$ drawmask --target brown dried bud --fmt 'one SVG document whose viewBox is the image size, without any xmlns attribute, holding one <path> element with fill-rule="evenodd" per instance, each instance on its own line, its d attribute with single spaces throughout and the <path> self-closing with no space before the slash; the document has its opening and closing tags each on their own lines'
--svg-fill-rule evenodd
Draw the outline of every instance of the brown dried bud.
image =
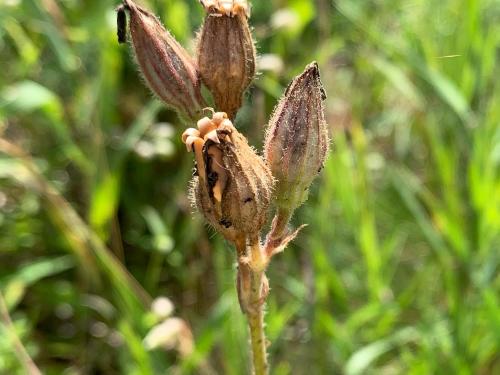
<svg viewBox="0 0 500 375">
<path fill-rule="evenodd" d="M 216 112 L 211 119 L 206 117 L 198 121 L 198 129 L 187 129 L 183 134 L 182 139 L 189 151 L 194 151 L 197 167 L 197 175 L 194 179 L 192 193 L 196 205 L 208 221 L 212 225 L 229 240 L 233 242 L 240 241 L 248 236 L 256 237 L 265 222 L 272 193 L 273 178 L 270 171 L 265 163 L 248 144 L 246 138 L 236 130 L 224 112 Z"/>
<path fill-rule="evenodd" d="M 319 69 L 317 63 L 313 62 L 306 67 L 304 72 L 295 78 L 288 87 L 273 113 L 267 131 L 264 151 L 266 159 L 277 182 L 275 192 L 277 206 L 290 212 L 302 204 L 307 197 L 309 186 L 322 168 L 329 148 L 329 142 L 328 131 L 324 116 L 323 101 L 326 97 L 320 78 Z"/>
<path fill-rule="evenodd" d="M 188 53 L 162 25 L 157 17 L 148 11 L 129 0 L 123 0 L 124 5 L 117 10 L 118 37 L 120 42 L 125 41 L 125 16 L 124 9 L 129 11 L 129 27 L 135 55 L 141 71 L 149 87 L 170 107 L 175 110 L 186 119 L 193 120 L 197 118 L 206 104 L 201 94 L 201 84 L 198 72 L 194 60 Z"/>
<path fill-rule="evenodd" d="M 117 34 L 119 44 L 127 42 L 126 41 L 126 21 L 127 23 L 125 8 L 121 6 L 117 8 Z"/>
<path fill-rule="evenodd" d="M 198 45 L 198 64 L 203 82 L 212 93 L 217 110 L 226 112 L 232 120 L 241 106 L 243 94 L 255 76 L 255 47 L 247 20 L 249 13 L 249 8 L 246 0 L 200 0 L 208 13 L 206 17 L 199 36 Z"/>
</svg>

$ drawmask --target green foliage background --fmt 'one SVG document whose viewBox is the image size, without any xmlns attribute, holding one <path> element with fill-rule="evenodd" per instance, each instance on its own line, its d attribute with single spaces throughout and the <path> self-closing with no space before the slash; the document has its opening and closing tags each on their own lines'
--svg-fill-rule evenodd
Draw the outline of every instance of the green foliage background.
<svg viewBox="0 0 500 375">
<path fill-rule="evenodd" d="M 274 259 L 269 271 L 271 290 L 266 318 L 272 374 L 500 374 L 500 343 L 500 2 L 496 0 L 335 0 L 253 0 L 252 21 L 260 55 L 273 54 L 277 61 L 259 75 L 236 122 L 255 146 L 261 146 L 265 122 L 287 83 L 313 59 L 319 62 L 327 95 L 326 110 L 333 137 L 333 151 L 305 206 L 295 215 L 294 224 L 310 224 L 287 251 Z M 41 371 L 47 374 L 156 374 L 160 373 L 237 374 L 248 373 L 247 332 L 235 295 L 233 249 L 192 213 L 186 195 L 193 160 L 179 140 L 182 129 L 176 115 L 154 100 L 142 83 L 127 46 L 117 44 L 114 9 L 118 2 L 106 0 L 1 0 L 0 5 L 0 304 L 0 374 L 25 374 L 27 361 L 15 346 L 17 336 Z M 149 307 L 151 297 L 168 296 L 175 303 L 175 314 L 188 322 L 195 338 L 195 351 L 183 359 L 174 351 L 146 350 L 142 339 L 157 322 Z M 155 11 L 183 44 L 190 46 L 204 14 L 196 0 L 152 0 L 142 2 Z"/>
</svg>

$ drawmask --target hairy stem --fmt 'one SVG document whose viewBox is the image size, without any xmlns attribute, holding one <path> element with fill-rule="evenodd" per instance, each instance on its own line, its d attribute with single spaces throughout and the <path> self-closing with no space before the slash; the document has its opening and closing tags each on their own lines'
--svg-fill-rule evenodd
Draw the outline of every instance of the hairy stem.
<svg viewBox="0 0 500 375">
<path fill-rule="evenodd" d="M 252 355 L 252 365 L 254 375 L 268 375 L 268 366 L 266 349 L 267 345 L 264 329 L 264 304 L 269 289 L 265 271 L 268 261 L 264 248 L 261 247 L 259 236 L 248 238 L 239 238 L 234 241 L 238 255 L 238 268 L 237 287 L 239 302 L 242 310 L 247 316 L 250 334 Z"/>
<path fill-rule="evenodd" d="M 250 294 L 251 300 L 255 305 L 247 312 L 251 341 L 254 375 L 264 375 L 268 374 L 268 368 L 266 348 L 266 339 L 264 329 L 264 305 L 262 300 L 263 296 L 261 295 L 264 274 L 263 271 L 255 272 L 251 271 L 251 290 Z"/>
</svg>

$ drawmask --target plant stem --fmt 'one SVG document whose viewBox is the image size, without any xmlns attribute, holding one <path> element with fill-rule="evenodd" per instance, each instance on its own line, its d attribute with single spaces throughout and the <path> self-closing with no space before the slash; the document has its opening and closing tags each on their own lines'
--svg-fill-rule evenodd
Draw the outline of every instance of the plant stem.
<svg viewBox="0 0 500 375">
<path fill-rule="evenodd" d="M 287 227 L 292 215 L 293 211 L 282 208 L 278 208 L 275 215 L 272 225 L 272 228 L 269 237 L 272 240 L 281 239 L 287 232 Z"/>
<path fill-rule="evenodd" d="M 250 332 L 253 361 L 254 375 L 268 375 L 268 368 L 266 348 L 266 339 L 264 329 L 264 313 L 263 309 L 264 305 L 262 300 L 263 296 L 261 294 L 263 282 L 264 272 L 262 271 L 255 272 L 251 270 L 251 282 L 250 299 L 254 304 L 251 309 L 247 313 Z"/>
<path fill-rule="evenodd" d="M 265 274 L 264 276 L 265 266 L 265 261 L 263 252 L 258 237 L 250 240 L 250 280 L 249 301 L 250 305 L 247 311 L 248 320 L 250 331 L 253 360 L 254 375 L 264 375 L 268 374 L 268 368 L 266 348 L 266 339 L 264 329 L 264 302 L 267 294 L 264 290 Z"/>
</svg>

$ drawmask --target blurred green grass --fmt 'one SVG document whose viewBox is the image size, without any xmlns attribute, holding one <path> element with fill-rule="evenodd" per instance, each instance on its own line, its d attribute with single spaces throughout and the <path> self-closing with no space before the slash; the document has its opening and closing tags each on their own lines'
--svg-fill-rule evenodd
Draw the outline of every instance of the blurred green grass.
<svg viewBox="0 0 500 375">
<path fill-rule="evenodd" d="M 296 214 L 295 224 L 309 223 L 292 246 L 272 263 L 269 272 L 271 291 L 266 318 L 273 374 L 500 374 L 500 67 L 500 4 L 499 0 L 361 1 L 254 1 L 251 19 L 263 68 L 236 122 L 259 147 L 268 116 L 288 81 L 313 59 L 318 60 L 327 94 L 326 110 L 333 137 L 333 152 L 306 205 Z M 186 194 L 192 163 L 179 139 L 182 131 L 176 116 L 156 102 L 141 82 L 127 47 L 116 42 L 114 1 L 3 0 L 0 4 L 0 141 L 0 291 L 13 324 L 0 323 L 0 374 L 24 374 L 27 369 L 13 342 L 17 336 L 44 374 L 152 374 L 169 372 L 242 374 L 248 371 L 245 322 L 236 301 L 233 250 L 191 213 Z M 157 320 L 150 311 L 150 299 L 165 295 L 173 300 L 177 314 L 191 324 L 196 350 L 188 357 L 160 350 L 146 350 L 142 340 Z M 184 44 L 192 47 L 192 38 L 203 17 L 196 0 L 151 0 L 147 3 Z"/>
</svg>

